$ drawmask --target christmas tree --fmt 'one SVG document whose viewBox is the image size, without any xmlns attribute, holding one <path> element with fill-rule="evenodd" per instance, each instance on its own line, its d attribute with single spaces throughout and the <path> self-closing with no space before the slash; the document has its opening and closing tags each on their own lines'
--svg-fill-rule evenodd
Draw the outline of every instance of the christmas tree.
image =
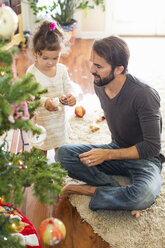
<svg viewBox="0 0 165 248">
<path fill-rule="evenodd" d="M 46 90 L 41 90 L 39 84 L 34 81 L 33 75 L 29 74 L 24 76 L 22 79 L 16 79 L 16 74 L 13 68 L 13 52 L 0 49 L 0 134 L 1 138 L 0 149 L 0 200 L 2 204 L 10 203 L 12 207 L 5 210 L 10 213 L 7 215 L 0 211 L 0 247 L 14 247 L 19 248 L 24 247 L 18 242 L 17 238 L 11 235 L 13 231 L 13 225 L 19 225 L 18 219 L 11 218 L 14 208 L 18 206 L 22 203 L 24 196 L 24 191 L 26 187 L 33 186 L 33 194 L 44 204 L 55 204 L 55 196 L 59 195 L 61 192 L 63 180 L 66 175 L 66 171 L 61 168 L 60 163 L 47 164 L 47 159 L 43 152 L 33 147 L 29 152 L 24 150 L 25 145 L 23 138 L 22 131 L 30 132 L 34 134 L 40 135 L 42 131 L 41 129 L 32 124 L 31 120 L 37 108 L 40 104 L 40 95 L 44 93 Z M 8 147 L 7 136 L 7 132 L 12 129 L 20 129 L 22 140 L 22 150 L 16 154 L 11 153 Z"/>
</svg>

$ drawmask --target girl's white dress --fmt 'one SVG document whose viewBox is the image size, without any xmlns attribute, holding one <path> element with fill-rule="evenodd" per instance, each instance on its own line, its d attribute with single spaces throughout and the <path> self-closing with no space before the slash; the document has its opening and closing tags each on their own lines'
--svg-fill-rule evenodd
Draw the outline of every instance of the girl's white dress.
<svg viewBox="0 0 165 248">
<path fill-rule="evenodd" d="M 43 150 L 48 150 L 56 148 L 65 143 L 69 135 L 70 128 L 69 123 L 67 120 L 66 111 L 66 107 L 60 103 L 60 110 L 51 112 L 45 109 L 44 104 L 46 99 L 50 97 L 56 97 L 60 98 L 62 96 L 69 94 L 73 94 L 74 90 L 73 83 L 70 79 L 65 65 L 57 63 L 56 68 L 56 75 L 53 77 L 49 77 L 44 74 L 37 69 L 33 63 L 28 69 L 26 73 L 32 73 L 35 77 L 36 81 L 40 83 L 42 89 L 48 89 L 48 93 L 41 95 L 41 105 L 36 111 L 36 119 L 35 123 L 42 126 L 46 129 L 47 135 L 45 140 L 43 144 L 39 146 L 35 145 L 36 148 Z"/>
</svg>

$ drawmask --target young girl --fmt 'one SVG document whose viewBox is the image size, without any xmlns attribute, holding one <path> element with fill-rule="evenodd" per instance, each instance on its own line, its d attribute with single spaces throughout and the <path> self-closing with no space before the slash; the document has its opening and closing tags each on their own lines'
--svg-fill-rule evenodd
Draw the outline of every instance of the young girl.
<svg viewBox="0 0 165 248">
<path fill-rule="evenodd" d="M 34 117 L 36 123 L 42 126 L 46 129 L 47 135 L 45 140 L 43 144 L 39 146 L 35 145 L 36 148 L 43 150 L 46 154 L 48 150 L 53 149 L 56 151 L 58 147 L 65 143 L 68 136 L 69 126 L 66 115 L 65 105 L 72 106 L 76 105 L 76 98 L 72 94 L 73 90 L 74 92 L 73 84 L 70 79 L 66 68 L 64 65 L 59 63 L 60 54 L 62 47 L 64 44 L 64 34 L 62 30 L 58 27 L 56 23 L 52 23 L 48 21 L 44 21 L 40 26 L 36 33 L 34 34 L 32 42 L 33 48 L 33 52 L 35 56 L 35 63 L 30 66 L 26 72 L 31 73 L 35 76 L 36 81 L 40 83 L 43 89 L 47 88 L 48 92 L 41 97 L 41 106 L 37 110 L 36 118 Z M 55 103 L 62 98 L 62 100 L 58 107 Z M 65 98 L 61 97 L 65 96 Z"/>
</svg>

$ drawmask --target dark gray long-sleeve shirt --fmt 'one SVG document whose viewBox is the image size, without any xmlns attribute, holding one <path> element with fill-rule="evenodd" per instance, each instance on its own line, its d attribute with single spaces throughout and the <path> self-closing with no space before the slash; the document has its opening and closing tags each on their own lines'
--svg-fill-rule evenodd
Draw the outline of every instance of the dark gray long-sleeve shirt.
<svg viewBox="0 0 165 248">
<path fill-rule="evenodd" d="M 138 151 L 140 158 L 149 158 L 159 156 L 160 151 L 161 147 L 161 124 L 160 103 L 160 99 L 159 95 L 156 90 L 129 74 L 127 74 L 126 81 L 118 94 L 112 99 L 111 99 L 105 94 L 104 87 L 99 87 L 95 85 L 95 91 L 99 98 L 112 136 L 112 140 L 118 144 L 121 148 L 127 148 L 135 145 Z"/>
</svg>

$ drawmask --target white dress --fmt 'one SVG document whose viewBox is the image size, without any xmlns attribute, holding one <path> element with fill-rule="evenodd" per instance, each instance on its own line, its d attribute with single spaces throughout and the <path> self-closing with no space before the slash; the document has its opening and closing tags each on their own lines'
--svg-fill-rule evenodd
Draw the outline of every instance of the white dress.
<svg viewBox="0 0 165 248">
<path fill-rule="evenodd" d="M 73 94 L 74 90 L 73 84 L 69 77 L 66 66 L 57 62 L 56 69 L 56 75 L 53 77 L 49 77 L 44 74 L 37 69 L 33 63 L 28 69 L 26 73 L 32 73 L 35 77 L 36 81 L 40 83 L 42 89 L 48 89 L 48 93 L 41 95 L 41 106 L 36 110 L 37 114 L 35 123 L 42 126 L 46 129 L 47 135 L 45 140 L 43 144 L 39 146 L 35 145 L 36 148 L 43 150 L 48 150 L 56 148 L 65 143 L 69 135 L 70 128 L 69 123 L 67 120 L 66 111 L 66 106 L 60 103 L 60 110 L 51 112 L 45 109 L 44 104 L 47 97 L 51 97 L 55 98 L 56 97 L 60 97 L 69 94 Z"/>
</svg>

